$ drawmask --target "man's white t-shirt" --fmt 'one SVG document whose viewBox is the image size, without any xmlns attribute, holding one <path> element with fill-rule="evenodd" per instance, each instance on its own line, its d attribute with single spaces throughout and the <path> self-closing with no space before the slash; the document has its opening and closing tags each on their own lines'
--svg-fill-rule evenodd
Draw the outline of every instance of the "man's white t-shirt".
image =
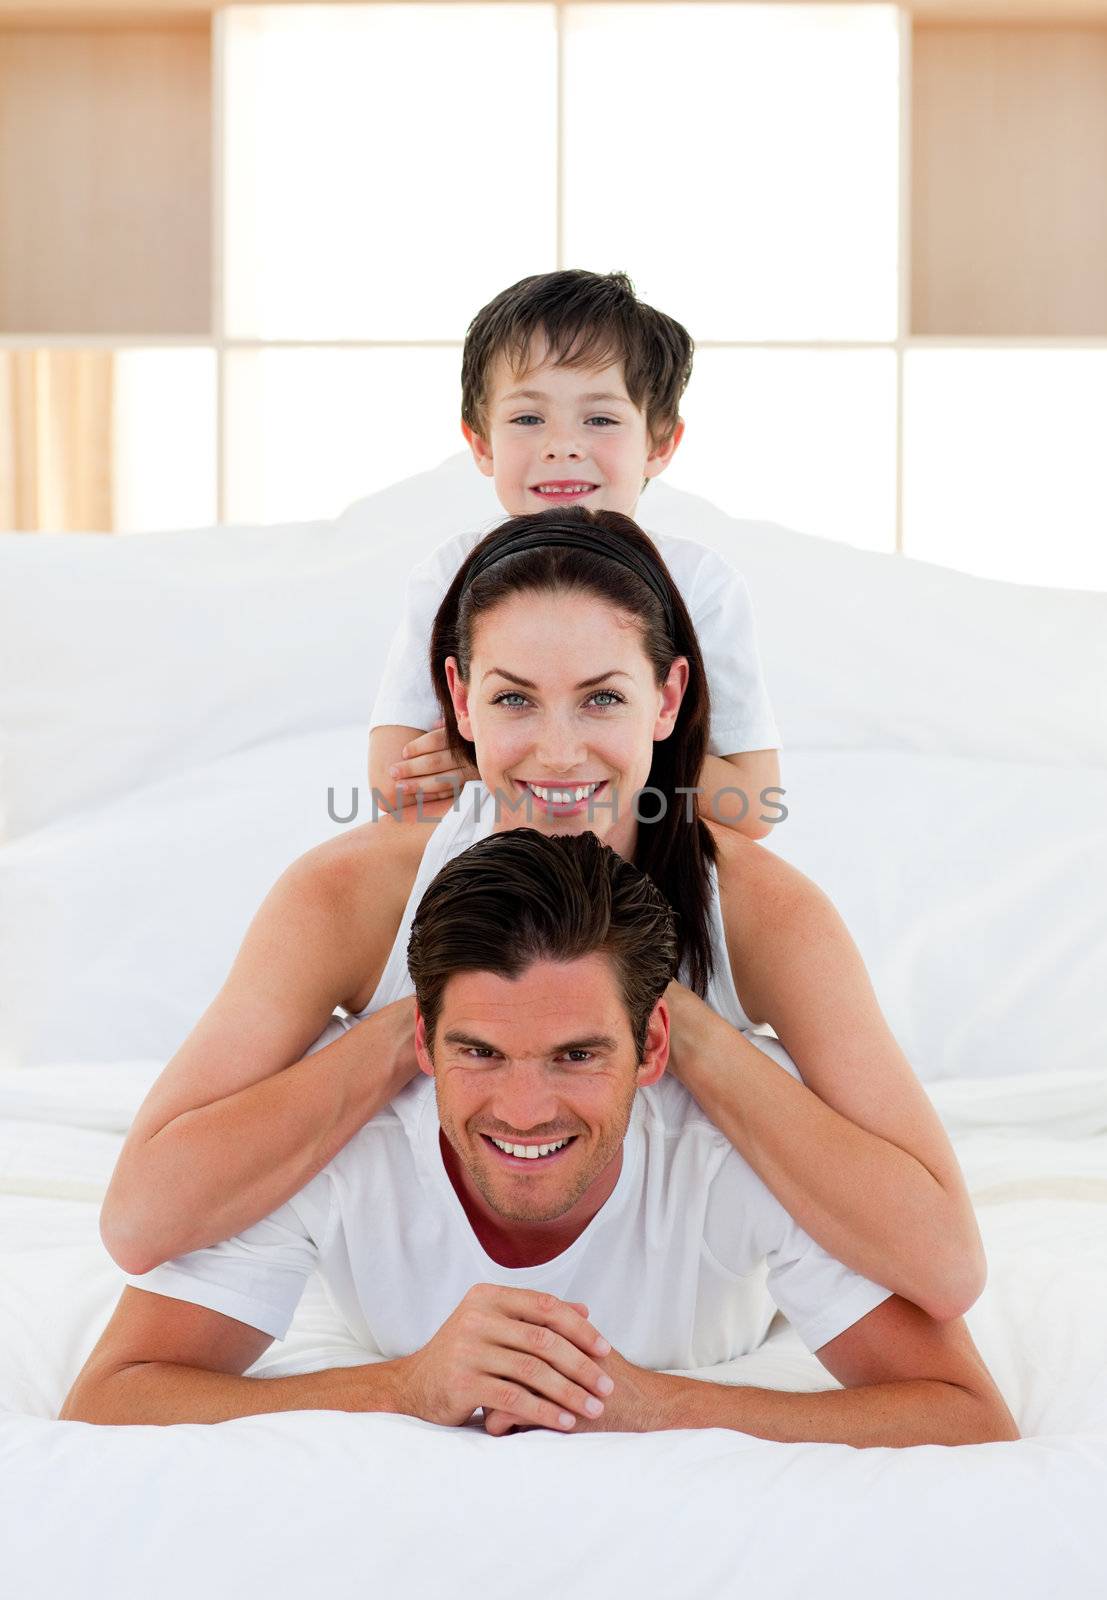
<svg viewBox="0 0 1107 1600">
<path fill-rule="evenodd" d="M 709 753 L 720 756 L 781 746 L 763 677 L 750 598 L 745 581 L 724 558 L 699 543 L 662 534 L 650 534 L 682 595 L 695 628 L 705 664 L 711 705 Z M 430 678 L 429 647 L 435 614 L 462 563 L 489 528 L 457 535 L 441 544 L 412 571 L 407 588 L 404 612 L 391 644 L 369 726 L 394 725 L 430 729 L 440 714 Z"/>
<path fill-rule="evenodd" d="M 507 1269 L 488 1256 L 479 1242 L 443 1164 L 435 1083 L 421 1073 L 299 1193 L 264 1220 L 224 1243 L 191 1253 L 126 1281 L 137 1288 L 205 1306 L 280 1339 L 285 1336 L 310 1273 L 317 1269 L 334 1306 L 365 1350 L 392 1359 L 425 1346 L 476 1282 L 536 1289 L 589 1305 L 590 1319 L 626 1360 L 651 1370 L 690 1369 L 717 1364 L 753 1350 L 763 1341 L 777 1305 L 814 1352 L 887 1299 L 892 1291 L 861 1277 L 832 1258 L 801 1229 L 678 1081 L 668 1076 L 635 1092 L 617 1187 L 570 1248 L 543 1265 Z M 756 1036 L 752 1042 L 776 1057 L 777 1042 Z"/>
</svg>

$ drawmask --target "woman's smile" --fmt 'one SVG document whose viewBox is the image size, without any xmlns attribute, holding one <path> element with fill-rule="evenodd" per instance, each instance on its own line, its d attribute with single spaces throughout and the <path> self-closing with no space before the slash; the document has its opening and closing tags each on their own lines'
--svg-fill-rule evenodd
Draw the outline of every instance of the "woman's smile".
<svg viewBox="0 0 1107 1600">
<path fill-rule="evenodd" d="M 548 814 L 555 816 L 571 816 L 581 814 L 589 810 L 592 802 L 606 787 L 608 780 L 592 781 L 573 785 L 566 783 L 539 783 L 516 778 L 515 784 L 535 799 Z"/>
</svg>

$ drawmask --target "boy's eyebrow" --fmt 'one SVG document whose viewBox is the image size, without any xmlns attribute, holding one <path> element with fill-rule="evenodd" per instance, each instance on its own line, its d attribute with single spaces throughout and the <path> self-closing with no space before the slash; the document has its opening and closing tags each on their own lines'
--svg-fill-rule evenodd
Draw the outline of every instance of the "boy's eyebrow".
<svg viewBox="0 0 1107 1600">
<path fill-rule="evenodd" d="M 531 681 L 499 668 L 492 668 L 484 673 L 481 680 L 482 685 L 488 676 L 497 674 L 520 687 L 533 690 L 538 687 Z M 577 691 L 593 687 L 604 680 L 617 676 L 631 677 L 629 673 L 617 669 L 613 669 L 583 681 L 574 686 Z"/>
<path fill-rule="evenodd" d="M 629 397 L 611 392 L 594 392 L 578 397 L 585 403 L 612 402 L 630 405 Z M 527 399 L 541 402 L 549 398 L 544 392 L 530 390 L 515 390 L 503 397 L 503 403 L 517 399 Z"/>
</svg>

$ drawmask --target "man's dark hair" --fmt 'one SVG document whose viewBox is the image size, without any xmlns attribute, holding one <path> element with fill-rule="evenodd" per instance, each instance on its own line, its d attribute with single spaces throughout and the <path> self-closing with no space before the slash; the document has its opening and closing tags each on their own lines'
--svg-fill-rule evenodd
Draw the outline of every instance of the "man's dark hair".
<svg viewBox="0 0 1107 1600">
<path fill-rule="evenodd" d="M 628 395 L 634 406 L 645 411 L 651 443 L 658 447 L 668 444 L 679 422 L 679 403 L 691 375 L 694 345 L 683 325 L 639 300 L 629 277 L 620 271 L 601 275 L 578 268 L 528 276 L 500 293 L 476 314 L 466 333 L 462 366 L 462 418 L 481 438 L 488 438 L 488 385 L 493 363 L 502 353 L 519 376 L 527 364 L 533 335 L 543 334 L 550 359 L 558 365 L 599 367 L 621 361 Z"/>
<path fill-rule="evenodd" d="M 422 896 L 413 921 L 406 955 L 430 1049 L 439 1018 L 445 985 L 452 976 L 465 972 L 487 972 L 514 981 L 539 959 L 567 962 L 599 952 L 611 961 L 630 1023 L 639 1063 L 642 1057 L 650 1014 L 678 967 L 675 913 L 649 877 L 588 831 L 576 836 L 549 835 L 524 827 L 489 835 L 441 868 Z"/>
</svg>

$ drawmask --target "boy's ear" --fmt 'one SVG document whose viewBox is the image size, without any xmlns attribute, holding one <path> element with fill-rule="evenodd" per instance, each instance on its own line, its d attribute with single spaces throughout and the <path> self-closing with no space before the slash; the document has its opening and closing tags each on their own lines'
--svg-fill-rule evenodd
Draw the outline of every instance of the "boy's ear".
<svg viewBox="0 0 1107 1600">
<path fill-rule="evenodd" d="M 648 479 L 658 476 L 668 465 L 681 441 L 685 428 L 684 420 L 678 420 L 672 436 L 667 444 L 653 449 L 646 459 L 643 475 Z"/>
<path fill-rule="evenodd" d="M 473 456 L 475 462 L 481 472 L 490 477 L 494 475 L 493 459 L 490 445 L 463 420 L 461 426 L 464 436 Z"/>
<path fill-rule="evenodd" d="M 468 687 L 461 678 L 456 658 L 448 655 L 445 664 L 447 682 L 459 730 L 463 738 L 472 742 L 473 738 L 471 722 L 468 713 Z"/>
</svg>

